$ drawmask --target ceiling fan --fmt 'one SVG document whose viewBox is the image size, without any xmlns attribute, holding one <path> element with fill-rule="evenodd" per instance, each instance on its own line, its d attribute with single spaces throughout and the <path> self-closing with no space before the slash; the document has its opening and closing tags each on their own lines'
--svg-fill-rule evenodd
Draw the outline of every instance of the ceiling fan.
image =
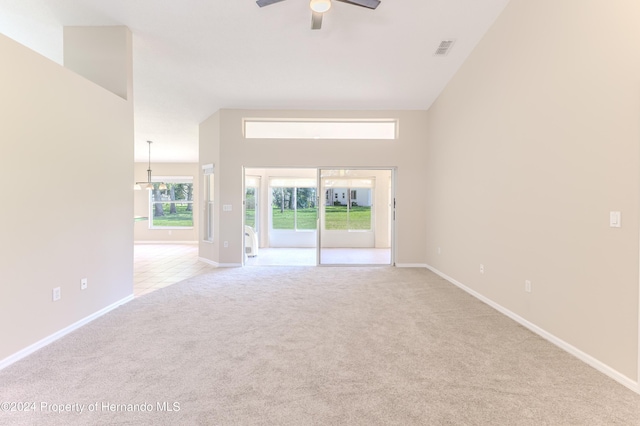
<svg viewBox="0 0 640 426">
<path fill-rule="evenodd" d="M 321 29 L 323 14 L 331 8 L 331 0 L 310 0 L 310 6 L 312 13 L 311 30 L 317 30 Z M 335 0 L 345 3 L 370 9 L 376 9 L 380 2 L 380 0 Z M 260 8 L 266 6 L 285 0 L 257 0 L 256 2 Z"/>
</svg>

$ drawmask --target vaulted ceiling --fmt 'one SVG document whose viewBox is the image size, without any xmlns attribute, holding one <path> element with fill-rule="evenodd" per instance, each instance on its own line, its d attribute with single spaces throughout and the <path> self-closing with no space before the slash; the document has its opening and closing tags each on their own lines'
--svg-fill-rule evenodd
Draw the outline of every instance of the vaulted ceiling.
<svg viewBox="0 0 640 426">
<path fill-rule="evenodd" d="M 324 17 L 321 30 L 311 30 L 311 13 L 308 0 L 286 0 L 261 8 L 252 0 L 0 0 L 0 32 L 62 65 L 62 30 L 64 26 L 126 25 L 133 32 L 134 57 L 135 160 L 146 162 L 148 157 L 146 140 L 154 140 L 153 162 L 192 162 L 198 159 L 198 124 L 220 108 L 295 109 L 428 109 L 506 5 L 508 0 L 382 0 L 376 11 L 336 1 Z M 455 43 L 447 56 L 434 56 L 441 41 L 454 39 Z"/>
</svg>

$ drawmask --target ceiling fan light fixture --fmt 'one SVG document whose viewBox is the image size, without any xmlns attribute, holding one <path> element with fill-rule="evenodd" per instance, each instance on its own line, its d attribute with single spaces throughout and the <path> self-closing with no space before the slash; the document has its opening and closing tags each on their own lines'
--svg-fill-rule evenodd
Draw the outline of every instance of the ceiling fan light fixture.
<svg viewBox="0 0 640 426">
<path fill-rule="evenodd" d="M 310 0 L 310 7 L 312 11 L 319 13 L 324 13 L 328 11 L 331 7 L 331 0 Z"/>
</svg>

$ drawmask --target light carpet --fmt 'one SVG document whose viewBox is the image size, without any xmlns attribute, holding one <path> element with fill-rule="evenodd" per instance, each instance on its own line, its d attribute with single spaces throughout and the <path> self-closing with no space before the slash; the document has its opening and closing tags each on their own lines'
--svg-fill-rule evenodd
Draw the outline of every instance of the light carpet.
<svg viewBox="0 0 640 426">
<path fill-rule="evenodd" d="M 318 267 L 249 267 L 217 270 L 142 296 L 55 342 L 0 372 L 0 402 L 28 403 L 35 411 L 0 411 L 0 424 L 67 425 L 121 424 L 140 425 L 587 425 L 640 424 L 640 397 L 425 269 L 381 267 L 324 268 Z"/>
</svg>

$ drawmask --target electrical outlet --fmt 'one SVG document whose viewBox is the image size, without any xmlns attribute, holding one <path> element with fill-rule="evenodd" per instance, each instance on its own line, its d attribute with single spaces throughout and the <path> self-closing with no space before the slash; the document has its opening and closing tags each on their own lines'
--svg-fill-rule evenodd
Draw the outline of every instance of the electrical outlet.
<svg viewBox="0 0 640 426">
<path fill-rule="evenodd" d="M 59 287 L 57 287 L 53 289 L 52 294 L 52 299 L 53 301 L 57 301 L 60 300 L 61 296 L 61 288 Z"/>
<path fill-rule="evenodd" d="M 480 264 L 480 273 L 483 274 L 484 274 L 484 265 L 482 264 Z"/>
<path fill-rule="evenodd" d="M 223 248 L 228 248 L 229 244 L 228 241 L 224 241 L 223 246 L 225 247 Z"/>
<path fill-rule="evenodd" d="M 525 292 L 531 293 L 532 291 L 532 284 L 530 280 L 525 280 Z"/>
<path fill-rule="evenodd" d="M 82 280 L 81 278 L 81 290 L 83 290 L 87 289 L 88 282 L 87 278 L 83 278 Z"/>
</svg>

